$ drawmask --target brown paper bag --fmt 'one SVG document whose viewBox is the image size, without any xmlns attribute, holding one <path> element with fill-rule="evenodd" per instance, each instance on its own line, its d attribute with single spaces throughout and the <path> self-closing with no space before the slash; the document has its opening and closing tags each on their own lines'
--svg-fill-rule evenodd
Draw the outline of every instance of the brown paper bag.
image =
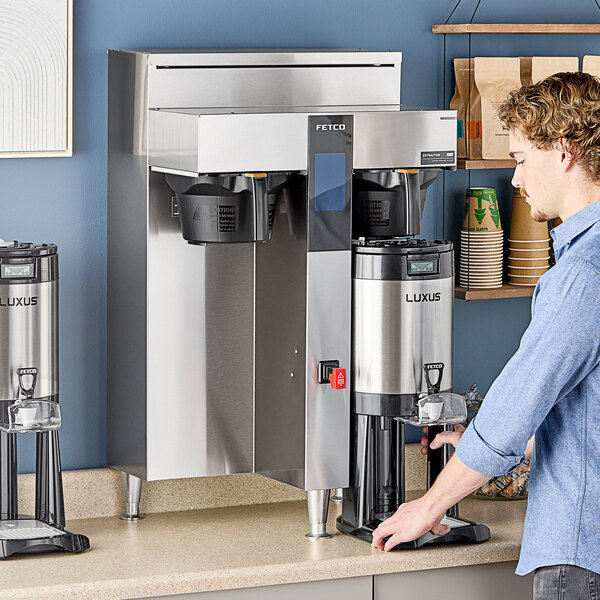
<svg viewBox="0 0 600 600">
<path fill-rule="evenodd" d="M 460 88 L 458 84 L 460 67 L 458 61 L 461 59 L 454 59 L 455 87 L 454 95 L 450 101 L 449 108 L 457 111 L 457 158 L 467 158 L 466 149 L 465 127 L 466 109 L 466 103 L 469 100 L 463 101 L 460 92 Z"/>
<path fill-rule="evenodd" d="M 564 72 L 575 72 L 579 71 L 579 61 L 578 57 L 562 57 L 546 56 L 544 57 L 532 57 L 532 83 L 536 83 L 555 73 Z"/>
<path fill-rule="evenodd" d="M 600 77 L 600 56 L 588 55 L 583 57 L 582 72 L 588 73 L 597 77 Z"/>
<path fill-rule="evenodd" d="M 455 67 L 456 83 L 465 112 L 464 129 L 464 133 L 467 158 L 478 159 L 482 158 L 481 149 L 481 99 L 475 83 L 473 59 L 465 59 L 455 59 Z"/>
<path fill-rule="evenodd" d="M 482 130 L 482 159 L 509 159 L 509 133 L 504 127 L 498 116 L 498 109 L 508 96 L 509 92 L 521 86 L 519 58 L 491 57 L 476 57 L 474 61 L 475 69 L 475 82 L 481 98 Z"/>
<path fill-rule="evenodd" d="M 532 57 L 520 57 L 520 78 L 522 86 L 530 85 L 532 82 Z"/>
</svg>

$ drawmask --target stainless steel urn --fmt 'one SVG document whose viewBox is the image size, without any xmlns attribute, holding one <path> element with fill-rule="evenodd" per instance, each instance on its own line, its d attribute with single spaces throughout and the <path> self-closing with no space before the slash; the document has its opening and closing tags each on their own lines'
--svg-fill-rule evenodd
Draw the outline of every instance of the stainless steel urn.
<svg viewBox="0 0 600 600">
<path fill-rule="evenodd" d="M 19 553 L 35 553 L 61 549 L 78 553 L 89 548 L 89 538 L 66 529 L 58 432 L 61 420 L 58 399 L 58 260 L 56 244 L 0 243 L 0 559 Z M 20 514 L 18 507 L 17 468 L 17 434 L 36 433 L 36 477 L 35 516 Z"/>
<path fill-rule="evenodd" d="M 37 369 L 33 394 L 36 398 L 58 401 L 58 321 L 57 290 L 58 282 L 57 249 L 54 244 L 15 243 L 0 248 L 0 402 L 14 401 L 23 395 L 21 388 L 28 389 L 33 385 L 33 375 L 18 372 L 24 368 Z"/>
</svg>

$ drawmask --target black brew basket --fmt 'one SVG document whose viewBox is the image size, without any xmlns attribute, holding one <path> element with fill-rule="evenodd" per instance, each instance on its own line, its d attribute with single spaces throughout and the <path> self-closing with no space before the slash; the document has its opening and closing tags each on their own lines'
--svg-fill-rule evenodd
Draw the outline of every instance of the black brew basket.
<svg viewBox="0 0 600 600">
<path fill-rule="evenodd" d="M 166 180 L 176 196 L 182 233 L 183 237 L 191 244 L 221 243 L 245 243 L 269 240 L 277 196 L 268 190 L 268 178 L 266 174 L 237 174 L 233 175 L 206 175 L 198 177 L 190 177 L 175 175 L 166 175 Z"/>
</svg>

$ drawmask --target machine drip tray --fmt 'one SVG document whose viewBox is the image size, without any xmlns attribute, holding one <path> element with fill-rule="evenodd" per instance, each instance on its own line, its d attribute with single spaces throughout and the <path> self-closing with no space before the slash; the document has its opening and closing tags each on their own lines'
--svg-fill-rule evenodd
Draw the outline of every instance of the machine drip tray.
<svg viewBox="0 0 600 600">
<path fill-rule="evenodd" d="M 46 552 L 56 550 L 65 550 L 77 553 L 89 549 L 90 545 L 88 537 L 73 532 L 59 525 L 48 523 L 23 515 L 16 519 L 0 519 L 0 560 L 16 553 L 27 553 Z"/>
<path fill-rule="evenodd" d="M 451 529 L 447 534 L 437 535 L 429 531 L 413 541 L 401 543 L 395 546 L 392 550 L 406 550 L 417 549 L 424 546 L 463 543 L 480 543 L 490 539 L 490 532 L 487 526 L 473 522 L 467 519 L 445 516 L 442 520 L 442 524 L 450 525 Z M 358 529 L 353 529 L 343 521 L 341 514 L 337 519 L 337 529 L 343 533 L 371 543 L 373 532 L 382 521 L 377 519 Z"/>
<path fill-rule="evenodd" d="M 0 521 L 0 540 L 19 539 L 32 539 L 62 536 L 64 532 L 41 521 L 33 519 L 15 519 L 17 520 Z"/>
</svg>

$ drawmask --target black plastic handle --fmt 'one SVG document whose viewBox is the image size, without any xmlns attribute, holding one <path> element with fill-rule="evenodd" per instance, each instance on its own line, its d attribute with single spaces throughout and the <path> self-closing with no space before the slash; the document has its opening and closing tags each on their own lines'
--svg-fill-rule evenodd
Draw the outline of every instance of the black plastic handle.
<svg viewBox="0 0 600 600">
<path fill-rule="evenodd" d="M 440 390 L 441 383 L 443 375 L 444 365 L 443 363 L 428 363 L 423 365 L 423 368 L 425 372 L 425 377 L 428 388 L 428 393 L 431 394 L 438 393 Z M 436 381 L 432 382 L 430 375 L 431 371 L 437 371 L 438 376 Z"/>
<path fill-rule="evenodd" d="M 33 397 L 37 381 L 38 369 L 35 367 L 30 367 L 28 368 L 21 368 L 17 369 L 17 373 L 19 380 L 19 387 L 21 392 L 25 397 L 29 399 Z M 30 387 L 26 387 L 23 380 L 25 376 L 32 376 L 32 382 Z"/>
</svg>

